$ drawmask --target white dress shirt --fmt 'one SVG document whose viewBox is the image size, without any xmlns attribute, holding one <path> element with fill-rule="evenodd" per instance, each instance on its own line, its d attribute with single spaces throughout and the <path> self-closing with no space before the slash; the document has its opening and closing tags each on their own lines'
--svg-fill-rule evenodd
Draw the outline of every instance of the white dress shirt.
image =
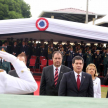
<svg viewBox="0 0 108 108">
<path fill-rule="evenodd" d="M 56 68 L 53 64 L 53 69 L 54 75 L 55 77 Z M 59 75 L 61 67 L 60 65 L 58 68 L 58 75 Z"/>
<path fill-rule="evenodd" d="M 99 78 L 97 76 L 93 81 L 94 94 L 94 98 L 101 98 L 101 82 Z"/>
<path fill-rule="evenodd" d="M 17 73 L 20 78 L 15 77 L 8 75 L 5 71 L 1 70 L 0 71 L 0 94 L 24 94 L 31 93 L 37 90 L 37 84 L 34 79 L 32 75 L 26 66 L 23 62 L 24 61 L 19 61 L 17 58 L 13 63 L 13 65 Z"/>
<path fill-rule="evenodd" d="M 81 71 L 80 74 L 79 74 L 74 71 L 74 73 L 76 81 L 77 83 L 77 78 L 78 76 L 76 75 L 80 75 L 79 78 L 81 83 L 81 79 L 82 73 Z"/>
</svg>

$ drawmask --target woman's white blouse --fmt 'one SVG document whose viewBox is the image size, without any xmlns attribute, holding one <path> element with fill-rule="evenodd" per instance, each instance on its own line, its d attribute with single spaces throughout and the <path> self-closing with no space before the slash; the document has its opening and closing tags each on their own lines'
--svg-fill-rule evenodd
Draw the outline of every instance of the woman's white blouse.
<svg viewBox="0 0 108 108">
<path fill-rule="evenodd" d="M 97 76 L 93 81 L 94 94 L 94 98 L 101 98 L 101 82 L 99 78 Z"/>
</svg>

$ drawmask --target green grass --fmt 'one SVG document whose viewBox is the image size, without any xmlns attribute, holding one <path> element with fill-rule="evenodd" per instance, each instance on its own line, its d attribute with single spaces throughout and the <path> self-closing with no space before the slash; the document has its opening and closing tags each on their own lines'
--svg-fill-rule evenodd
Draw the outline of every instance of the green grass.
<svg viewBox="0 0 108 108">
<path fill-rule="evenodd" d="M 106 98 L 106 94 L 107 94 L 108 87 L 101 87 L 101 98 Z"/>
</svg>

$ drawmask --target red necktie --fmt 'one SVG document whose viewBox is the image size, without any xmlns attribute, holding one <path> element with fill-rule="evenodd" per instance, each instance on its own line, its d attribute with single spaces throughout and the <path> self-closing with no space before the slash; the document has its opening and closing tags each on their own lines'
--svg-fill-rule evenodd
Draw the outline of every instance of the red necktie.
<svg viewBox="0 0 108 108">
<path fill-rule="evenodd" d="M 79 79 L 80 75 L 77 75 L 77 86 L 79 91 L 80 85 L 80 77 Z"/>
<path fill-rule="evenodd" d="M 55 72 L 54 81 L 55 87 L 57 85 L 58 75 L 58 68 L 54 69 L 57 70 Z"/>
</svg>

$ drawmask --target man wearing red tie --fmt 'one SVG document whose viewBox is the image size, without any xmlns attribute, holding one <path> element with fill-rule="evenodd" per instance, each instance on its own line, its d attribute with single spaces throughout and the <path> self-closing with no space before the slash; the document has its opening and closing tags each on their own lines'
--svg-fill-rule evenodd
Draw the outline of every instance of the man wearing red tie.
<svg viewBox="0 0 108 108">
<path fill-rule="evenodd" d="M 60 64 L 62 64 L 62 53 L 59 51 L 55 51 L 54 53 L 53 51 L 52 57 L 53 61 L 53 65 L 52 65 L 45 67 L 44 67 L 41 78 L 40 91 L 40 95 L 47 95 L 54 96 L 58 96 L 58 91 L 60 82 L 63 74 L 72 70 L 70 68 Z"/>
<path fill-rule="evenodd" d="M 80 56 L 75 56 L 72 61 L 73 71 L 66 73 L 64 73 L 60 83 L 58 95 L 61 96 L 68 96 L 83 97 L 93 97 L 93 84 L 92 80 L 91 75 L 88 74 L 82 71 L 84 62 L 83 58 Z"/>
</svg>

